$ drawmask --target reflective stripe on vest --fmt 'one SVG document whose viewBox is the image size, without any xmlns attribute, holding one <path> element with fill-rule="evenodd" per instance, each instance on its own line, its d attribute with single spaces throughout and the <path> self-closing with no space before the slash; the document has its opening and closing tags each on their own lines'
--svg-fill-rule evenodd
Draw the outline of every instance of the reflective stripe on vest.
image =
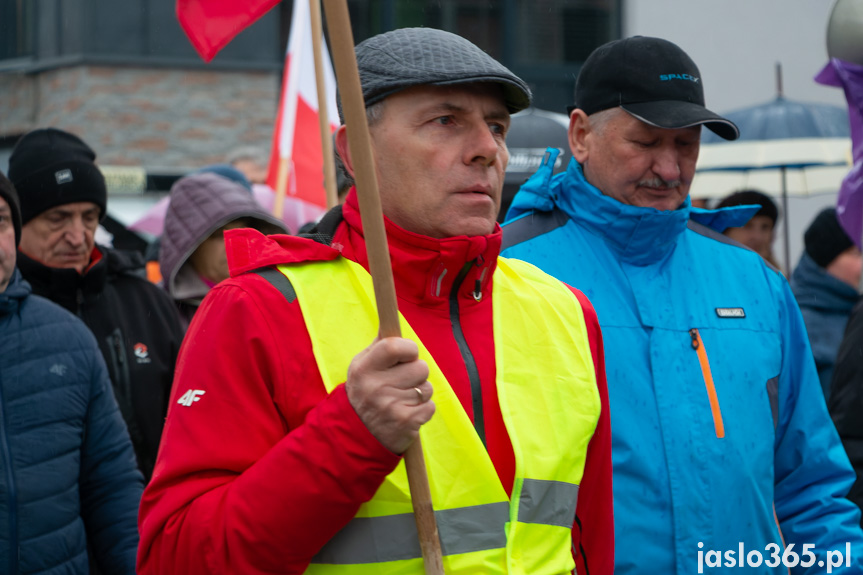
<svg viewBox="0 0 863 575">
<path fill-rule="evenodd" d="M 492 305 L 498 393 L 501 411 L 515 455 L 516 475 L 511 502 L 489 457 L 460 402 L 409 324 L 400 316 L 403 337 L 414 340 L 429 367 L 437 413 L 420 431 L 447 573 L 565 573 L 572 570 L 571 533 L 587 449 L 599 416 L 600 404 L 588 339 L 580 304 L 568 288 L 526 263 L 499 258 L 493 280 Z M 328 392 L 345 381 L 350 360 L 376 337 L 378 324 L 370 275 L 359 265 L 341 258 L 328 262 L 280 267 L 295 289 L 321 375 Z M 392 574 L 423 572 L 404 464 L 400 463 L 369 501 L 361 506 L 355 518 L 320 551 L 307 571 L 311 573 Z"/>
</svg>

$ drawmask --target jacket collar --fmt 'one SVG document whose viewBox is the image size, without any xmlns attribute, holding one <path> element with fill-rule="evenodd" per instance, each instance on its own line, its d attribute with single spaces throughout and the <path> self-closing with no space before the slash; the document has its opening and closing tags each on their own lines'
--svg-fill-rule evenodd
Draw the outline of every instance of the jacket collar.
<svg viewBox="0 0 863 575">
<path fill-rule="evenodd" d="M 80 305 L 88 296 L 99 293 L 104 289 L 108 273 L 107 257 L 103 257 L 99 247 L 94 247 L 90 265 L 82 274 L 71 268 L 58 268 L 50 267 L 39 261 L 31 258 L 19 250 L 17 256 L 17 265 L 22 274 L 32 286 L 34 293 L 50 300 L 62 306 L 73 313 L 77 313 Z"/>
<path fill-rule="evenodd" d="M 432 238 L 407 231 L 385 218 L 385 226 L 395 285 L 398 297 L 420 305 L 430 306 L 446 304 L 458 277 L 458 296 L 479 302 L 491 295 L 491 277 L 495 270 L 501 243 L 501 229 L 496 225 L 493 234 L 481 236 L 459 236 L 441 239 Z M 252 229 L 229 230 L 225 233 L 226 249 L 231 276 L 235 277 L 243 273 L 263 267 L 306 262 L 332 260 L 342 255 L 368 269 L 365 243 L 355 190 L 349 192 L 343 209 L 343 221 L 336 231 L 329 247 L 310 239 L 283 235 L 265 236 Z M 448 307 L 442 307 L 442 313 L 448 313 Z"/>
<path fill-rule="evenodd" d="M 388 219 L 384 218 L 396 290 L 399 297 L 420 305 L 432 306 L 447 302 L 454 285 L 458 282 L 458 297 L 479 301 L 491 295 L 491 277 L 495 270 L 501 243 L 501 229 L 496 223 L 494 233 L 480 236 L 457 236 L 441 239 L 433 238 L 408 231 L 398 226 Z M 345 224 L 336 232 L 332 246 L 341 250 L 343 255 L 369 269 L 360 215 L 355 190 L 351 190 L 343 209 Z"/>
<path fill-rule="evenodd" d="M 0 295 L 0 316 L 14 313 L 20 306 L 22 301 L 28 297 L 32 291 L 30 284 L 23 279 L 20 271 L 16 268 L 13 273 L 9 283 L 4 291 Z"/>
<path fill-rule="evenodd" d="M 804 252 L 790 279 L 792 289 L 799 305 L 828 310 L 843 312 L 849 312 L 858 300 L 859 294 L 854 288 L 830 274 L 816 263 Z"/>
<path fill-rule="evenodd" d="M 638 265 L 646 265 L 659 261 L 670 253 L 691 219 L 720 233 L 729 227 L 743 226 L 758 210 L 760 206 L 738 206 L 716 210 L 694 209 L 688 196 L 678 210 L 664 211 L 627 205 L 605 195 L 585 179 L 581 165 L 572 158 L 565 173 L 554 175 L 553 169 L 559 150 L 548 147 L 546 156 L 536 173 L 522 186 L 514 198 L 506 219 L 510 221 L 532 211 L 548 212 L 558 208 L 574 221 L 604 239 L 621 261 Z"/>
<path fill-rule="evenodd" d="M 597 235 L 601 236 L 622 261 L 636 265 L 647 265 L 661 260 L 672 251 L 679 237 L 685 230 L 690 217 L 691 203 L 688 197 L 677 210 L 667 211 L 624 204 L 604 194 L 584 178 L 582 167 L 573 159 L 562 177 L 557 177 L 557 182 L 563 193 L 558 194 L 560 207 L 570 218 Z"/>
</svg>

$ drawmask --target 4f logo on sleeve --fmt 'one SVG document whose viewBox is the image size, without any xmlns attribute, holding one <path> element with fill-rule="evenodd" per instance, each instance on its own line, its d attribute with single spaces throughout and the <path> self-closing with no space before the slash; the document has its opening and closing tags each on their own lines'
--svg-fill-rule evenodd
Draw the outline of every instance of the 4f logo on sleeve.
<svg viewBox="0 0 863 575">
<path fill-rule="evenodd" d="M 194 390 L 190 389 L 176 402 L 179 404 L 188 407 L 201 399 L 200 395 L 201 396 L 205 394 L 205 390 Z"/>
</svg>

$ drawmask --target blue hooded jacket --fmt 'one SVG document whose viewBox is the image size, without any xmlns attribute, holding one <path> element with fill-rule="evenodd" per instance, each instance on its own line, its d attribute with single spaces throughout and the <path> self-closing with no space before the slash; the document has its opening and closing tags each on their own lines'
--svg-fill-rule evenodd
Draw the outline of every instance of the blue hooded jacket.
<svg viewBox="0 0 863 575">
<path fill-rule="evenodd" d="M 831 275 L 804 252 L 789 281 L 793 293 L 801 310 L 812 350 L 825 399 L 829 399 L 830 389 L 836 358 L 845 330 L 848 319 L 859 295 L 853 287 Z"/>
<path fill-rule="evenodd" d="M 727 227 L 742 225 L 758 208 L 738 207 L 717 211 L 693 209 L 688 199 L 678 210 L 664 211 L 621 204 L 585 181 L 580 165 L 573 160 L 565 173 L 551 176 L 555 152 L 550 150 L 550 158 L 516 195 L 504 228 L 504 256 L 525 260 L 584 292 L 595 306 L 603 333 L 611 410 L 615 519 L 616 573 L 692 574 L 715 565 L 717 550 L 724 566 L 758 550 L 768 564 L 734 572 L 788 573 L 780 562 L 783 541 L 815 556 L 813 568 L 794 568 L 793 573 L 822 573 L 827 551 L 852 549 L 851 570 L 834 569 L 834 573 L 860 573 L 863 568 L 863 536 L 858 525 L 859 510 L 844 497 L 855 477 L 825 407 L 800 313 L 783 276 L 765 264 L 760 256 L 717 233 Z"/>
<path fill-rule="evenodd" d="M 102 574 L 133 575 L 138 541 L 137 512 L 144 481 L 138 470 L 129 435 L 114 398 L 106 367 L 93 335 L 81 321 L 55 303 L 31 294 L 31 288 L 16 269 L 6 290 L 0 293 L 0 573 L 11 575 L 34 573 L 42 575 L 90 574 L 88 546 Z"/>
</svg>

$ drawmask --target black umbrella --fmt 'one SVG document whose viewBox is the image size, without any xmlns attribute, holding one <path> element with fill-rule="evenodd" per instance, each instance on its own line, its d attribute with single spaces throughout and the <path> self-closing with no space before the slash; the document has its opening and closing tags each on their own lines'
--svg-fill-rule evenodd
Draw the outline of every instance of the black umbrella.
<svg viewBox="0 0 863 575">
<path fill-rule="evenodd" d="M 535 172 L 540 165 L 548 147 L 557 148 L 561 151 L 555 164 L 555 172 L 565 170 L 571 156 L 568 140 L 569 117 L 563 114 L 531 107 L 512 116 L 511 123 L 506 140 L 510 155 L 509 163 L 507 167 L 498 221 L 502 222 L 515 194 L 523 183 Z"/>
</svg>

